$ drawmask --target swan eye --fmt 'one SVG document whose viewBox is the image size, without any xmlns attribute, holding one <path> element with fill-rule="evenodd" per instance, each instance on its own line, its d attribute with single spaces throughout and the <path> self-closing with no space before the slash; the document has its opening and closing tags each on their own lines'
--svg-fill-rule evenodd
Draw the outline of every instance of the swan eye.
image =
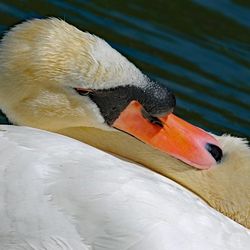
<svg viewBox="0 0 250 250">
<path fill-rule="evenodd" d="M 94 90 L 90 89 L 78 88 L 74 88 L 74 89 L 79 95 L 83 96 L 87 96 L 94 92 Z"/>
<path fill-rule="evenodd" d="M 155 125 L 157 125 L 161 127 L 163 127 L 162 121 L 158 118 L 149 114 L 148 112 L 143 109 L 141 111 L 144 118 L 146 119 L 151 123 Z"/>
</svg>

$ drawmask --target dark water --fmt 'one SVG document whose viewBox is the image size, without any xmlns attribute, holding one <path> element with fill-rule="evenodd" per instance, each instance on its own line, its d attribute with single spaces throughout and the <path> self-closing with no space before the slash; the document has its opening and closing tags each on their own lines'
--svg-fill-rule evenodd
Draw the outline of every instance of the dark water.
<svg viewBox="0 0 250 250">
<path fill-rule="evenodd" d="M 177 107 L 174 112 L 193 123 L 218 134 L 229 133 L 238 136 L 250 138 L 250 0 L 176 0 L 172 1 L 162 0 L 147 1 L 143 0 L 124 1 L 114 0 L 72 0 L 64 1 L 58 0 L 50 1 L 0 0 L 0 31 L 1 35 L 11 26 L 28 18 L 36 17 L 57 16 L 73 24 L 82 30 L 86 30 L 103 38 L 137 65 L 140 69 L 153 78 L 169 86 L 175 93 L 177 97 Z M 6 122 L 0 115 L 0 122 Z"/>
</svg>

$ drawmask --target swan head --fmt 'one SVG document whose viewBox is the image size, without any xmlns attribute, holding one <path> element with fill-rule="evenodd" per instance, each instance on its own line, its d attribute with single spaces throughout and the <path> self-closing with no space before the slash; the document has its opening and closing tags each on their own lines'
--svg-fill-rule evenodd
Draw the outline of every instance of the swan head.
<svg viewBox="0 0 250 250">
<path fill-rule="evenodd" d="M 216 140 L 211 136 L 203 131 L 185 123 L 171 114 L 175 106 L 175 98 L 172 92 L 166 87 L 152 81 L 122 55 L 112 48 L 103 40 L 98 37 L 82 31 L 63 21 L 55 18 L 41 20 L 37 19 L 19 24 L 8 32 L 3 38 L 0 49 L 1 75 L 0 94 L 1 108 L 13 124 L 26 125 L 54 131 L 70 127 L 92 127 L 107 130 L 119 129 L 180 159 L 195 167 L 203 169 L 209 168 L 221 159 L 222 153 Z M 164 133 L 171 128 L 170 132 Z"/>
<path fill-rule="evenodd" d="M 1 98 L 3 104 L 1 108 L 8 114 L 8 118 L 14 123 L 20 125 L 32 125 L 51 130 L 56 130 L 71 126 L 87 126 L 100 128 L 105 130 L 109 129 L 120 113 L 132 100 L 139 100 L 148 114 L 158 116 L 166 114 L 172 111 L 175 105 L 175 97 L 169 89 L 153 82 L 123 56 L 108 45 L 105 41 L 94 35 L 81 31 L 65 22 L 55 18 L 43 20 L 32 20 L 18 25 L 5 35 L 2 41 L 0 49 L 1 73 Z"/>
<path fill-rule="evenodd" d="M 175 97 L 169 89 L 152 81 L 135 66 L 119 53 L 113 49 L 103 40 L 86 32 L 82 32 L 73 26 L 61 20 L 54 18 L 41 20 L 37 19 L 22 23 L 13 28 L 3 37 L 0 47 L 0 108 L 13 124 L 35 127 L 56 132 L 78 139 L 104 150 L 140 163 L 176 181 L 200 196 L 212 206 L 245 226 L 250 227 L 250 219 L 249 202 L 250 186 L 246 184 L 249 176 L 249 149 L 242 141 L 229 137 L 220 137 L 216 139 L 203 131 L 187 123 L 171 114 L 175 105 Z M 195 167 L 194 168 L 166 154 L 166 152 L 179 159 Z M 214 163 L 221 160 L 217 167 L 211 168 Z M 201 167 L 200 159 L 205 159 L 205 164 Z M 221 159 L 222 155 L 219 145 L 223 150 L 225 156 Z M 206 171 L 196 170 L 200 168 L 210 169 Z"/>
</svg>

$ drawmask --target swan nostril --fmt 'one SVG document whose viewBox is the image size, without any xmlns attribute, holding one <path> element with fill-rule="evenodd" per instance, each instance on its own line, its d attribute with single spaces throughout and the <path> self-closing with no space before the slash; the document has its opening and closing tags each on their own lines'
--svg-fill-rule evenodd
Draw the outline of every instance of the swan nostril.
<svg viewBox="0 0 250 250">
<path fill-rule="evenodd" d="M 220 162 L 223 156 L 223 152 L 222 152 L 221 148 L 220 148 L 217 146 L 213 144 L 207 143 L 205 147 L 206 147 L 207 151 L 211 154 L 218 164 Z"/>
</svg>

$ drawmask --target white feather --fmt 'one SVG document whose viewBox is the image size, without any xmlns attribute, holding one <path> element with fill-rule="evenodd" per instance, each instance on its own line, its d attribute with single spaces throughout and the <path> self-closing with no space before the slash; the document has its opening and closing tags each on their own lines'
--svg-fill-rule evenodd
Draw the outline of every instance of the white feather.
<svg viewBox="0 0 250 250">
<path fill-rule="evenodd" d="M 0 216 L 1 220 L 0 229 L 0 250 L 26 249 L 31 250 L 83 249 L 136 250 L 182 250 L 240 249 L 249 249 L 250 243 L 250 231 L 211 208 L 193 194 L 172 181 L 140 166 L 122 160 L 75 140 L 59 135 L 31 128 L 10 126 L 0 126 Z"/>
</svg>

